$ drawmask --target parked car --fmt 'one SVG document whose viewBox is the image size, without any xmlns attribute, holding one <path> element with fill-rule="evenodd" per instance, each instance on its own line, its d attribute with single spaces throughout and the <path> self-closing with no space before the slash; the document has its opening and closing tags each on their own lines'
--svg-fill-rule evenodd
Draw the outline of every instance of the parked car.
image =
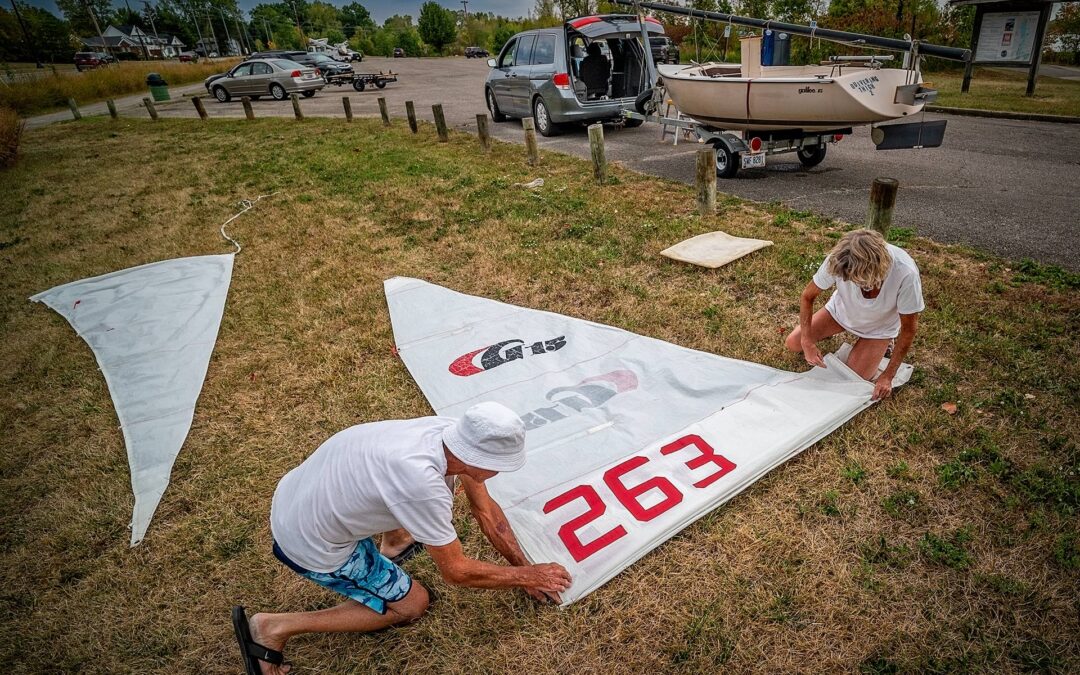
<svg viewBox="0 0 1080 675">
<path fill-rule="evenodd" d="M 353 69 L 350 64 L 337 61 L 322 53 L 291 50 L 271 50 L 269 51 L 256 52 L 249 56 L 248 59 L 270 58 L 287 59 L 308 67 L 318 69 L 323 77 L 352 73 Z"/>
<path fill-rule="evenodd" d="M 655 63 L 668 63 L 675 64 L 680 62 L 680 48 L 669 37 L 663 36 L 661 37 L 650 37 L 650 43 L 653 59 Z"/>
<path fill-rule="evenodd" d="M 118 62 L 115 58 L 107 53 L 99 52 L 76 52 L 74 56 L 74 63 L 78 71 L 88 70 Z"/>
<path fill-rule="evenodd" d="M 199 59 L 199 55 L 194 52 L 190 51 L 182 52 L 178 55 L 179 62 L 197 62 Z"/>
<path fill-rule="evenodd" d="M 568 123 L 619 119 L 623 110 L 632 110 L 636 96 L 650 89 L 653 83 L 648 82 L 645 52 L 640 38 L 641 30 L 637 17 L 632 15 L 597 15 L 572 19 L 560 27 L 531 30 L 516 35 L 508 41 L 497 58 L 487 61 L 491 69 L 485 83 L 485 97 L 492 120 L 498 122 L 510 117 L 533 116 L 537 130 L 546 137 L 557 133 Z M 657 21 L 647 16 L 645 26 L 649 34 L 663 34 L 663 26 Z M 627 120 L 627 126 L 639 126 L 641 120 Z"/>
<path fill-rule="evenodd" d="M 485 58 L 490 56 L 490 54 L 487 50 L 480 47 L 472 46 L 465 48 L 464 54 L 466 58 Z"/>
<path fill-rule="evenodd" d="M 399 58 L 406 56 L 404 49 L 399 47 L 395 47 L 393 51 L 393 58 Z"/>
<path fill-rule="evenodd" d="M 277 100 L 285 100 L 294 92 L 309 98 L 327 85 L 315 68 L 308 67 L 290 60 L 275 58 L 266 59 L 250 59 L 239 64 L 226 73 L 210 76 L 204 82 L 205 89 L 220 102 L 228 102 L 233 96 L 248 96 L 256 100 L 262 96 L 268 95 Z"/>
</svg>

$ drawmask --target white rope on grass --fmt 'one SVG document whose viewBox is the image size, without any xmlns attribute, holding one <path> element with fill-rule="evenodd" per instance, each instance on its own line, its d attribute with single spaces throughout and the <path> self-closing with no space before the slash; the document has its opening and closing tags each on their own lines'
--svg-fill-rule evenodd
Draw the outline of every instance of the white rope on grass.
<svg viewBox="0 0 1080 675">
<path fill-rule="evenodd" d="M 264 198 L 271 197 L 277 194 L 277 192 L 259 196 L 253 200 L 242 200 L 237 204 L 242 207 L 240 211 L 232 216 L 224 222 L 220 229 L 221 236 L 225 239 L 233 244 L 236 248 L 235 254 L 241 253 L 242 248 L 240 244 L 226 233 L 225 227 L 252 208 L 260 201 Z"/>
</svg>

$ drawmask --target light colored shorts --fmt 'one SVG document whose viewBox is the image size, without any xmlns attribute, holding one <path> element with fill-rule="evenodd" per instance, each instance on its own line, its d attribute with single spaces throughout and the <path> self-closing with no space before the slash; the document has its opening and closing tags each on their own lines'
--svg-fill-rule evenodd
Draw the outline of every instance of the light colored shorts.
<svg viewBox="0 0 1080 675">
<path fill-rule="evenodd" d="M 327 573 L 311 571 L 306 569 L 289 559 L 274 541 L 273 553 L 282 563 L 298 574 L 326 588 L 363 604 L 379 614 L 385 614 L 387 603 L 401 601 L 411 589 L 412 579 L 402 569 L 380 554 L 373 538 L 367 538 L 359 541 L 349 559 L 337 570 Z"/>
</svg>

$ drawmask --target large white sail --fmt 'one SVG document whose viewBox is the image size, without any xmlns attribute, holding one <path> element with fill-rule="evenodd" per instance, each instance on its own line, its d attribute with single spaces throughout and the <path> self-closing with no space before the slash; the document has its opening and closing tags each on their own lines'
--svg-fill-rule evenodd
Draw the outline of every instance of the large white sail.
<svg viewBox="0 0 1080 675">
<path fill-rule="evenodd" d="M 474 403 L 493 399 L 517 411 L 526 423 L 528 461 L 520 471 L 498 475 L 488 483 L 490 493 L 503 508 L 524 551 L 532 562 L 560 562 L 573 574 L 573 586 L 563 595 L 564 605 L 580 599 L 702 515 L 730 499 L 774 467 L 802 451 L 871 404 L 872 386 L 847 368 L 840 355 L 826 355 L 827 368 L 794 373 L 689 349 L 589 321 L 466 295 L 419 280 L 399 277 L 384 282 L 398 353 L 438 415 L 458 416 Z M 906 383 L 912 369 L 903 365 L 894 383 Z"/>
<path fill-rule="evenodd" d="M 32 301 L 42 302 L 61 314 L 92 349 L 104 376 L 119 419 L 127 451 L 135 502 L 131 524 L 131 546 L 139 544 L 169 483 L 172 465 L 186 438 L 216 340 L 231 279 L 234 254 L 180 258 L 144 265 L 61 285 L 33 296 Z"/>
</svg>

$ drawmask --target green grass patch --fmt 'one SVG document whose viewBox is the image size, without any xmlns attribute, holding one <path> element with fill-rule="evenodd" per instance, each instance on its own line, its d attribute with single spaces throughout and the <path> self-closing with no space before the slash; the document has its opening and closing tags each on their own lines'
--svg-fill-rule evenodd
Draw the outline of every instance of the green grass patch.
<svg viewBox="0 0 1080 675">
<path fill-rule="evenodd" d="M 1037 83 L 1035 95 L 1030 97 L 1026 96 L 1026 71 L 1015 70 L 1011 71 L 994 70 L 987 68 L 976 68 L 968 94 L 961 94 L 962 72 L 936 72 L 924 74 L 924 79 L 940 92 L 935 105 L 951 107 L 1013 112 L 1052 114 L 1070 116 L 1080 116 L 1080 82 L 1054 78 L 1040 77 Z"/>
<path fill-rule="evenodd" d="M 919 549 L 925 558 L 934 563 L 943 565 L 960 570 L 967 568 L 973 562 L 970 554 L 966 548 L 966 544 L 970 543 L 972 539 L 969 528 L 960 528 L 948 536 L 939 536 L 928 531 L 919 541 Z"/>
</svg>

